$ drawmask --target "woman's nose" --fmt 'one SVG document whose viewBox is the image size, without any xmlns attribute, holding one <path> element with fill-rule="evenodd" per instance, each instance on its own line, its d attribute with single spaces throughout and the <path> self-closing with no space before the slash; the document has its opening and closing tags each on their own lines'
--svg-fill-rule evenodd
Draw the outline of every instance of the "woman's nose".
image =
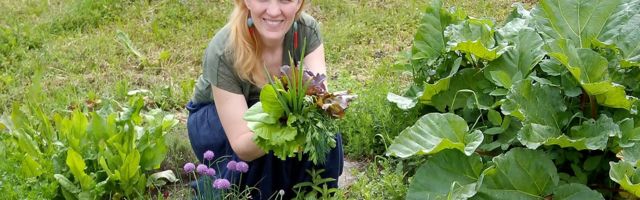
<svg viewBox="0 0 640 200">
<path fill-rule="evenodd" d="M 278 16 L 282 13 L 281 12 L 280 6 L 278 1 L 268 1 L 270 2 L 267 8 L 267 14 L 270 16 Z"/>
</svg>

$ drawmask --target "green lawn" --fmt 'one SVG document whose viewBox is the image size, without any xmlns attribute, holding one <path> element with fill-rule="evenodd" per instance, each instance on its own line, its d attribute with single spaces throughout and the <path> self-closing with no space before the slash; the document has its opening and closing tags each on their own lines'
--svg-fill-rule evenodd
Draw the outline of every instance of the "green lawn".
<svg viewBox="0 0 640 200">
<path fill-rule="evenodd" d="M 25 101 L 27 92 L 34 84 L 34 80 L 41 80 L 42 92 L 49 98 L 39 99 L 48 113 L 69 114 L 73 109 L 92 110 L 96 104 L 108 100 L 125 101 L 129 92 L 135 90 L 150 90 L 145 101 L 148 107 L 156 107 L 177 114 L 184 123 L 186 115 L 183 106 L 189 100 L 195 79 L 201 71 L 202 54 L 209 40 L 224 24 L 233 4 L 228 0 L 187 1 L 175 0 L 141 1 L 109 0 L 36 0 L 22 1 L 0 0 L 0 64 L 0 112 L 8 116 L 12 103 Z M 383 153 L 386 145 L 402 130 L 418 118 L 418 111 L 403 112 L 385 100 L 387 92 L 401 93 L 411 79 L 410 75 L 392 69 L 400 54 L 409 49 L 422 11 L 428 2 L 411 0 L 313 0 L 308 12 L 321 22 L 328 67 L 329 87 L 333 90 L 351 90 L 359 96 L 348 112 L 347 118 L 339 124 L 344 137 L 347 157 L 357 160 L 371 161 Z M 381 183 L 368 185 L 361 181 L 345 194 L 353 198 L 378 198 L 374 194 L 400 187 L 405 187 L 403 172 L 394 169 L 399 165 L 397 161 L 386 158 L 371 165 L 360 180 Z M 472 17 L 498 16 L 494 19 L 499 22 L 507 15 L 514 0 L 448 0 L 446 5 L 461 7 Z M 184 162 L 195 160 L 190 149 L 184 124 L 180 123 L 169 135 L 169 157 L 162 166 L 166 169 L 178 169 Z M 375 174 L 378 168 L 388 172 L 389 176 Z M 402 197 L 401 191 L 388 197 Z M 123 36 L 130 38 L 129 49 Z M 529 5 L 532 0 L 523 0 Z"/>
</svg>

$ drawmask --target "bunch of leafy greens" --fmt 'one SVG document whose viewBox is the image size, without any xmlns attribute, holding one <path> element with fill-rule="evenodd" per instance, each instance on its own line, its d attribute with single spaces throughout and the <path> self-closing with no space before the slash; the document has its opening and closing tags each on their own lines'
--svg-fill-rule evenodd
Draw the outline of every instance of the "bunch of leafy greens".
<svg viewBox="0 0 640 200">
<path fill-rule="evenodd" d="M 432 156 L 417 170 L 408 192 L 408 199 L 609 199 L 640 197 L 640 125 L 638 112 L 640 83 L 640 0 L 541 0 L 533 10 L 527 10 L 519 5 L 500 28 L 490 20 L 468 17 L 462 10 L 442 9 L 442 1 L 434 0 L 424 14 L 406 63 L 399 65 L 414 73 L 414 84 L 404 96 L 389 94 L 386 98 L 404 110 L 420 105 L 431 111 L 401 133 L 388 149 L 388 155 L 407 157 L 424 154 Z"/>
<path fill-rule="evenodd" d="M 272 151 L 274 155 L 283 160 L 289 157 L 293 157 L 297 154 L 300 159 L 303 154 L 308 154 L 310 160 L 317 164 L 323 164 L 329 151 L 336 146 L 335 136 L 337 129 L 333 119 L 343 117 L 349 102 L 356 97 L 345 92 L 328 93 L 325 84 L 326 76 L 322 74 L 315 74 L 305 69 L 301 61 L 298 66 L 282 66 L 278 77 L 272 77 L 268 73 L 269 81 L 262 89 L 260 95 L 260 102 L 255 104 L 245 113 L 244 118 L 255 135 L 253 139 L 260 148 L 267 152 Z M 290 63 L 295 63 L 292 59 Z"/>
</svg>

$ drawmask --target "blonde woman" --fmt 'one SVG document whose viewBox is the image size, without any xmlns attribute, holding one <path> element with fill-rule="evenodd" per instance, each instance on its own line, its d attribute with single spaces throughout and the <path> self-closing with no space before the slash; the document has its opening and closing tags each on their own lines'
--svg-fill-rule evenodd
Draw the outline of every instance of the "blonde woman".
<svg viewBox="0 0 640 200">
<path fill-rule="evenodd" d="M 194 152 L 202 163 L 204 151 L 211 150 L 218 155 L 232 155 L 231 160 L 248 162 L 248 172 L 244 173 L 241 181 L 234 175 L 238 173 L 228 169 L 225 162 L 219 163 L 215 169 L 219 170 L 216 176 L 230 179 L 232 183 L 243 183 L 241 185 L 258 188 L 252 192 L 253 199 L 266 199 L 283 189 L 287 200 L 296 194 L 291 190 L 295 184 L 312 180 L 305 170 L 313 168 L 324 168 L 323 177 L 337 179 L 342 172 L 343 162 L 342 142 L 339 133 L 336 139 L 338 145 L 327 156 L 327 163 L 323 166 L 314 166 L 309 160 L 293 158 L 282 161 L 271 153 L 262 151 L 252 140 L 253 135 L 242 116 L 248 108 L 259 100 L 260 89 L 267 81 L 263 65 L 272 74 L 278 74 L 281 65 L 290 65 L 289 52 L 293 55 L 294 63 L 298 61 L 304 52 L 305 67 L 315 73 L 327 73 L 323 46 L 318 23 L 314 18 L 304 13 L 305 0 L 235 0 L 235 7 L 228 22 L 214 37 L 207 47 L 203 61 L 203 72 L 197 81 L 193 97 L 187 107 L 190 112 L 188 123 L 189 138 Z M 306 51 L 301 53 L 303 40 L 306 40 Z M 333 181 L 328 186 L 337 188 L 337 181 Z"/>
</svg>

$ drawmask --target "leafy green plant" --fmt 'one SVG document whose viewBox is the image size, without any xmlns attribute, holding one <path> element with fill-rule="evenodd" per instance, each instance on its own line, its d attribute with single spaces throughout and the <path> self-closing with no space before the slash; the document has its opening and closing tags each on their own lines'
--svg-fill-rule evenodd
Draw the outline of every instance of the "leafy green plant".
<svg viewBox="0 0 640 200">
<path fill-rule="evenodd" d="M 34 104 L 21 105 L 16 103 L 13 107 L 10 117 L 3 116 L 0 120 L 0 128 L 3 157 L 5 160 L 0 166 L 4 175 L 2 179 L 2 190 L 8 199 L 30 198 L 39 198 L 37 197 L 53 198 L 57 195 L 58 185 L 53 177 L 53 173 L 61 170 L 60 164 L 63 156 L 61 146 L 56 143 L 55 134 L 52 130 L 52 125 L 39 107 Z M 27 112 L 23 111 L 23 108 L 27 110 Z"/>
<path fill-rule="evenodd" d="M 297 193 L 295 199 L 338 199 L 339 197 L 339 189 L 337 188 L 328 188 L 327 183 L 333 181 L 337 181 L 333 178 L 323 178 L 320 174 L 326 170 L 324 169 L 313 169 L 311 170 L 306 170 L 309 175 L 310 175 L 312 180 L 309 182 L 305 182 L 299 183 L 293 186 L 293 190 Z"/>
<path fill-rule="evenodd" d="M 357 177 L 356 181 L 345 189 L 345 199 L 383 199 L 394 200 L 405 199 L 408 187 L 408 183 L 406 175 L 408 170 L 406 162 L 399 161 L 396 159 L 380 156 L 376 156 L 374 160 L 368 164 L 365 169 L 359 170 L 351 170 L 355 173 L 354 176 Z"/>
<path fill-rule="evenodd" d="M 351 159 L 357 160 L 372 159 L 376 155 L 384 154 L 388 146 L 398 134 L 408 126 L 412 125 L 420 116 L 426 106 L 419 105 L 416 109 L 406 110 L 402 110 L 384 101 L 378 101 L 386 97 L 388 91 L 393 91 L 400 87 L 401 83 L 397 82 L 380 81 L 396 75 L 396 72 L 386 69 L 378 69 L 374 74 L 372 78 L 363 82 L 359 86 L 349 85 L 347 81 L 337 80 L 336 87 L 347 88 L 353 88 L 364 87 L 358 92 L 366 95 L 357 96 L 359 100 L 349 104 L 351 111 L 346 113 L 345 117 L 337 122 L 338 130 L 342 133 L 343 141 L 343 147 L 346 155 Z M 394 119 L 404 119 L 402 120 L 392 120 Z"/>
<path fill-rule="evenodd" d="M 16 153 L 9 157 L 11 163 L 20 164 L 20 172 L 10 179 L 15 183 L 31 183 L 33 179 L 42 184 L 18 186 L 40 192 L 40 197 L 54 198 L 59 195 L 67 199 L 101 198 L 104 194 L 115 198 L 126 197 L 142 197 L 146 187 L 158 182 L 159 177 L 167 177 L 167 172 L 151 175 L 148 180 L 145 172 L 159 168 L 166 155 L 167 150 L 164 137 L 167 131 L 178 122 L 169 115 L 165 116 L 160 110 L 142 112 L 144 105 L 142 97 L 131 98 L 130 106 L 114 108 L 109 104 L 96 112 L 85 113 L 77 110 L 67 116 L 55 113 L 52 120 L 42 112 L 37 103 L 26 103 L 24 107 L 30 109 L 28 113 L 22 111 L 23 106 L 15 104 L 10 119 L 2 118 L 0 129 L 9 136 L 2 139 L 3 147 Z M 3 164 L 3 168 L 12 166 Z"/>
<path fill-rule="evenodd" d="M 178 122 L 170 115 L 165 116 L 160 110 L 153 110 L 147 113 L 142 113 L 144 102 L 141 96 L 130 99 L 130 106 L 123 108 L 123 112 L 115 112 L 111 106 L 106 106 L 97 112 L 90 113 L 88 117 L 77 111 L 69 117 L 56 116 L 55 120 L 58 128 L 61 141 L 68 144 L 66 163 L 72 176 L 61 174 L 56 174 L 56 179 L 61 183 L 64 194 L 66 198 L 100 197 L 107 192 L 114 197 L 138 197 L 143 196 L 145 189 L 148 185 L 146 171 L 158 169 L 168 150 L 165 143 L 165 133 Z M 79 183 L 80 187 L 73 183 L 68 177 L 73 177 L 74 182 Z"/>
<path fill-rule="evenodd" d="M 27 92 L 29 94 L 26 102 L 22 103 L 16 102 L 12 105 L 11 113 L 7 113 L 0 117 L 0 145 L 2 149 L 3 158 L 7 160 L 0 165 L 0 170 L 5 176 L 2 177 L 2 189 L 7 199 L 40 198 L 55 198 L 58 194 L 58 189 L 59 185 L 52 175 L 65 169 L 64 164 L 63 145 L 57 142 L 57 135 L 49 117 L 45 113 L 41 106 L 39 99 L 43 99 L 39 75 L 35 75 L 33 79 L 34 84 L 31 85 Z"/>
<path fill-rule="evenodd" d="M 327 77 L 323 74 L 315 74 L 305 69 L 302 61 L 296 67 L 282 66 L 279 78 L 268 74 L 269 83 L 262 88 L 260 95 L 260 101 L 247 110 L 244 116 L 248 123 L 249 128 L 256 134 L 253 139 L 258 146 L 266 151 L 273 151 L 274 155 L 283 160 L 296 155 L 300 156 L 304 153 L 309 155 L 309 159 L 315 163 L 324 163 L 326 155 L 336 144 L 334 137 L 336 133 L 336 127 L 331 119 L 343 117 L 350 101 L 356 97 L 346 92 L 328 93 L 324 81 Z M 301 51 L 305 51 L 306 42 Z M 289 63 L 295 64 L 292 58 Z M 300 59 L 304 61 L 304 56 Z"/>
<path fill-rule="evenodd" d="M 148 57 L 141 52 L 135 47 L 128 34 L 120 30 L 117 30 L 116 37 L 117 39 L 127 50 L 138 58 L 140 64 L 139 65 L 139 69 L 144 69 L 145 65 L 146 66 L 152 65 L 151 64 L 149 60 Z"/>
<path fill-rule="evenodd" d="M 637 108 L 639 104 L 637 82 L 640 72 L 640 64 L 638 60 L 640 39 L 634 31 L 639 28 L 640 0 L 603 1 L 599 0 L 572 1 L 543 1 L 530 11 L 518 5 L 502 27 L 497 27 L 492 21 L 465 16 L 464 11 L 443 9 L 441 1 L 434 1 L 424 14 L 405 68 L 413 72 L 414 84 L 404 96 L 389 93 L 387 99 L 404 109 L 410 109 L 420 103 L 448 113 L 430 113 L 423 116 L 412 126 L 402 131 L 389 148 L 387 154 L 404 157 L 426 154 L 431 156 L 414 177 L 407 195 L 409 200 L 426 196 L 430 199 L 450 198 L 459 199 L 572 199 L 578 197 L 596 199 L 640 196 L 636 154 L 640 139 Z M 453 169 L 450 165 L 462 166 L 453 171 L 434 172 L 443 169 Z"/>
</svg>

